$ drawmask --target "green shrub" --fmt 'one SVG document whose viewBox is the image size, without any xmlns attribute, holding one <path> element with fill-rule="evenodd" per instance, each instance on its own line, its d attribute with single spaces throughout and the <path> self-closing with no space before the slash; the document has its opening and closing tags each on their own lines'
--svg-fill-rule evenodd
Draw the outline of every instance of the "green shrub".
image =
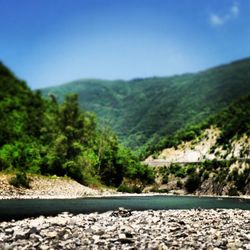
<svg viewBox="0 0 250 250">
<path fill-rule="evenodd" d="M 236 187 L 231 187 L 228 192 L 228 195 L 231 196 L 239 196 L 239 194 Z"/>
<path fill-rule="evenodd" d="M 9 182 L 9 184 L 10 184 L 16 187 L 21 187 L 30 188 L 29 182 L 31 181 L 27 178 L 27 177 L 26 173 L 22 172 L 18 172 L 20 173 L 16 173 L 16 176 L 11 178 Z"/>
<path fill-rule="evenodd" d="M 239 173 L 235 181 L 235 184 L 238 190 L 244 193 L 244 190 L 246 186 L 250 183 L 250 168 L 246 168 L 240 175 Z"/>
<path fill-rule="evenodd" d="M 171 164 L 169 168 L 169 172 L 177 177 L 184 178 L 186 175 L 186 171 L 185 167 L 182 166 L 178 164 Z"/>
<path fill-rule="evenodd" d="M 134 185 L 136 186 L 132 186 L 132 193 L 142 193 L 142 188 L 138 186 Z"/>
<path fill-rule="evenodd" d="M 8 169 L 10 166 L 9 162 L 8 162 L 4 159 L 0 158 L 0 171 L 2 171 Z"/>
<path fill-rule="evenodd" d="M 139 164 L 130 165 L 127 169 L 126 172 L 125 176 L 130 179 L 132 180 L 136 180 L 136 179 L 141 181 L 145 184 L 150 184 L 154 183 L 155 179 L 155 173 L 154 169 L 146 165 L 143 165 L 139 163 Z"/>
<path fill-rule="evenodd" d="M 185 187 L 186 189 L 189 193 L 193 193 L 200 185 L 201 181 L 200 177 L 196 172 L 194 173 L 188 177 L 185 183 Z"/>
<path fill-rule="evenodd" d="M 162 179 L 162 184 L 167 184 L 169 179 L 168 180 L 168 175 L 164 175 Z"/>
<path fill-rule="evenodd" d="M 120 192 L 131 193 L 131 188 L 125 184 L 121 184 L 118 188 L 117 191 Z"/>
<path fill-rule="evenodd" d="M 205 180 L 209 178 L 209 173 L 206 169 L 203 173 L 203 180 Z"/>
<path fill-rule="evenodd" d="M 167 193 L 170 191 L 167 189 L 160 189 L 156 187 L 155 187 L 151 189 L 150 192 L 163 193 Z"/>
<path fill-rule="evenodd" d="M 182 188 L 183 186 L 183 182 L 179 179 L 178 178 L 176 186 L 179 188 Z"/>
<path fill-rule="evenodd" d="M 196 167 L 192 165 L 188 165 L 186 171 L 187 174 L 189 175 L 195 172 L 196 168 Z"/>
<path fill-rule="evenodd" d="M 182 167 L 182 168 L 178 170 L 175 174 L 176 177 L 184 178 L 186 175 L 186 171 L 184 167 Z"/>
<path fill-rule="evenodd" d="M 140 193 L 142 192 L 142 188 L 138 186 L 134 185 L 133 186 L 129 186 L 125 184 L 121 184 L 118 188 L 117 190 L 118 192 L 131 193 Z"/>
</svg>

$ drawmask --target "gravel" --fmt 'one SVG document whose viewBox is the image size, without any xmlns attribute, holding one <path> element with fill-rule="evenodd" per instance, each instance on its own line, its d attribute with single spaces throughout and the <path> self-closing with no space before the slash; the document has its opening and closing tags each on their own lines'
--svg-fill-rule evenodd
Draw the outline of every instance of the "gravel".
<svg viewBox="0 0 250 250">
<path fill-rule="evenodd" d="M 68 213 L 63 213 L 53 217 L 45 217 L 31 218 L 18 221 L 4 222 L 0 222 L 0 249 L 85 249 L 153 249 L 157 250 L 170 249 L 250 249 L 250 210 L 217 209 L 201 210 L 193 209 L 189 210 L 131 211 L 121 208 L 116 211 L 112 211 L 100 214 L 97 213 L 73 215 Z"/>
</svg>

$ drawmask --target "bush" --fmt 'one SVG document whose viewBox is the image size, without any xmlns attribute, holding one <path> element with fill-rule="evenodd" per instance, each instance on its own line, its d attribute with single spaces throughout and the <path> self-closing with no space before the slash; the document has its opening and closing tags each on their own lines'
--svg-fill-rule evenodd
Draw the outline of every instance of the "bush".
<svg viewBox="0 0 250 250">
<path fill-rule="evenodd" d="M 10 166 L 9 162 L 8 162 L 5 160 L 1 158 L 0 159 L 0 171 L 2 171 L 8 169 Z"/>
<path fill-rule="evenodd" d="M 231 196 L 239 196 L 239 194 L 236 187 L 231 187 L 228 192 L 228 195 Z"/>
<path fill-rule="evenodd" d="M 244 190 L 248 183 L 249 185 L 250 181 L 250 168 L 246 169 L 244 169 L 244 171 L 240 174 L 238 174 L 237 178 L 235 180 L 235 184 L 238 190 L 244 193 Z"/>
<path fill-rule="evenodd" d="M 16 173 L 16 176 L 11 178 L 9 182 L 9 184 L 10 184 L 16 187 L 21 187 L 30 188 L 29 183 L 30 182 L 28 178 L 27 177 L 26 173 L 22 172 L 18 173 Z"/>
<path fill-rule="evenodd" d="M 186 171 L 185 167 L 182 166 L 178 164 L 171 164 L 169 168 L 169 172 L 177 177 L 184 178 L 186 175 Z"/>
<path fill-rule="evenodd" d="M 125 184 L 121 184 L 118 188 L 117 191 L 120 192 L 131 193 L 131 188 Z"/>
<path fill-rule="evenodd" d="M 164 175 L 162 179 L 162 184 L 167 184 L 168 182 L 168 175 Z"/>
<path fill-rule="evenodd" d="M 196 167 L 192 165 L 188 165 L 186 172 L 188 175 L 189 175 L 195 172 L 196 168 Z"/>
<path fill-rule="evenodd" d="M 186 176 L 186 172 L 185 168 L 182 168 L 176 172 L 175 175 L 177 177 L 184 178 Z"/>
<path fill-rule="evenodd" d="M 183 186 L 183 182 L 179 179 L 178 178 L 176 186 L 179 188 L 182 188 Z"/>
<path fill-rule="evenodd" d="M 201 181 L 200 176 L 196 173 L 194 173 L 188 177 L 185 183 L 185 187 L 186 189 L 189 193 L 193 193 L 200 185 Z"/>
<path fill-rule="evenodd" d="M 150 192 L 161 193 L 167 193 L 170 191 L 167 189 L 160 189 L 156 187 L 153 187 L 150 191 Z"/>
<path fill-rule="evenodd" d="M 142 191 L 143 190 L 139 187 L 135 185 L 130 187 L 131 186 L 129 186 L 125 184 L 121 184 L 118 188 L 117 190 L 118 192 L 133 193 L 141 193 Z"/>
<path fill-rule="evenodd" d="M 145 184 L 150 184 L 154 183 L 155 179 L 155 173 L 154 169 L 146 165 L 143 165 L 139 163 L 139 164 L 132 165 L 128 167 L 125 176 L 128 178 L 132 180 L 139 180 L 143 182 Z"/>
<path fill-rule="evenodd" d="M 203 179 L 205 180 L 209 178 L 209 172 L 205 170 L 203 173 Z"/>
</svg>

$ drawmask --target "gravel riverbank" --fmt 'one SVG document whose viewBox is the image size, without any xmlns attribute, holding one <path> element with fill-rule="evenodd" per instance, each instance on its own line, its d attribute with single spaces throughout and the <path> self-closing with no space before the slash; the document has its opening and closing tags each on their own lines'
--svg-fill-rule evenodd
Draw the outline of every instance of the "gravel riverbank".
<svg viewBox="0 0 250 250">
<path fill-rule="evenodd" d="M 180 195 L 180 193 L 171 192 L 167 193 L 147 192 L 139 194 L 131 193 L 122 193 L 118 192 L 114 189 L 107 188 L 97 189 L 90 188 L 86 186 L 80 184 L 73 180 L 68 178 L 58 177 L 49 177 L 34 175 L 29 176 L 30 182 L 30 187 L 29 189 L 21 187 L 17 188 L 9 184 L 9 181 L 14 175 L 0 174 L 0 200 L 5 199 L 72 199 L 88 197 L 100 197 L 139 196 L 152 196 L 163 195 L 167 196 Z M 230 196 L 225 196 L 209 195 L 200 193 L 202 194 L 197 195 L 189 194 L 185 194 L 185 196 L 215 197 L 219 197 L 224 198 Z M 229 197 L 231 198 L 235 198 L 250 199 L 250 195 L 245 195 L 237 197 Z"/>
<path fill-rule="evenodd" d="M 58 177 L 52 177 L 54 178 L 49 177 L 34 175 L 29 176 L 30 182 L 30 187 L 29 189 L 21 187 L 17 188 L 9 184 L 9 180 L 14 176 L 5 174 L 0 174 L 0 200 L 3 199 L 56 199 L 54 198 L 70 199 L 83 197 L 96 195 L 100 195 L 101 191 L 84 186 L 80 184 L 75 181 L 68 178 Z"/>
<path fill-rule="evenodd" d="M 72 215 L 67 213 L 62 213 L 55 217 L 45 217 L 41 216 L 34 219 L 26 219 L 18 221 L 6 222 L 0 223 L 0 249 L 39 249 L 43 250 L 50 249 L 159 249 L 250 249 L 250 210 L 244 210 L 219 209 L 215 210 L 196 210 L 192 210 L 132 211 L 120 210 L 113 212 L 85 214 Z"/>
</svg>

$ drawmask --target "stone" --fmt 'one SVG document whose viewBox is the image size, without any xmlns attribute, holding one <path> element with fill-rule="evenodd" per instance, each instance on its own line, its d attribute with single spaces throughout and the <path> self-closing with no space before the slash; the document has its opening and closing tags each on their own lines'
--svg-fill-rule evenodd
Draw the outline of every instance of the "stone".
<svg viewBox="0 0 250 250">
<path fill-rule="evenodd" d="M 13 228 L 7 228 L 4 230 L 4 233 L 9 234 L 15 233 L 14 232 Z"/>
<path fill-rule="evenodd" d="M 130 209 L 126 209 L 122 207 L 119 207 L 119 208 L 111 213 L 111 216 L 116 217 L 128 217 L 132 215 L 132 213 Z"/>
<path fill-rule="evenodd" d="M 129 238 L 120 238 L 119 241 L 123 244 L 129 244 L 134 243 L 134 240 Z"/>
<path fill-rule="evenodd" d="M 129 232 L 125 232 L 126 239 L 127 238 L 133 238 L 133 234 Z"/>
<path fill-rule="evenodd" d="M 120 214 L 116 217 L 111 215 L 114 211 L 101 214 L 79 215 L 65 214 L 54 217 L 45 217 L 33 219 L 27 219 L 14 222 L 8 222 L 0 223 L 0 249 L 60 249 L 151 249 L 159 250 L 170 249 L 246 249 L 250 250 L 249 241 L 249 224 L 244 223 L 250 216 L 250 211 L 246 210 L 225 210 L 219 211 L 212 210 L 179 210 L 145 211 L 131 212 L 130 216 L 122 218 Z M 119 213 L 124 213 L 127 209 L 118 209 Z"/>
<path fill-rule="evenodd" d="M 39 246 L 40 250 L 49 250 L 50 248 L 50 246 L 46 245 L 41 245 Z"/>
<path fill-rule="evenodd" d="M 53 238 L 57 237 L 57 232 L 53 231 L 52 232 L 48 232 L 44 235 L 48 238 Z"/>
<path fill-rule="evenodd" d="M 25 231 L 17 230 L 19 231 L 15 231 L 14 234 L 14 239 L 16 240 L 23 239 L 27 239 L 29 236 L 29 230 L 23 230 Z"/>
</svg>

